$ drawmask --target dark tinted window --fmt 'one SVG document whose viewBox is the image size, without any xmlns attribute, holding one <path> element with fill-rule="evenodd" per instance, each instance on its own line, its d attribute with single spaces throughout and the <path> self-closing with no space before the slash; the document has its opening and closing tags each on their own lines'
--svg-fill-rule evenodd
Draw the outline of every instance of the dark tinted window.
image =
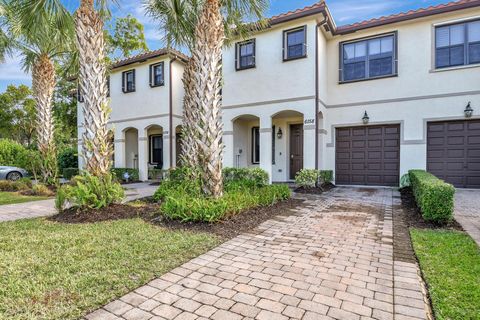
<svg viewBox="0 0 480 320">
<path fill-rule="evenodd" d="M 284 36 L 285 47 L 284 49 L 285 53 L 284 58 L 285 60 L 299 58 L 306 56 L 306 26 L 301 28 L 287 31 L 285 31 Z"/>
<path fill-rule="evenodd" d="M 466 65 L 480 63 L 480 21 L 475 21 L 471 22 L 463 23 L 437 27 L 435 30 L 435 54 L 436 60 L 435 62 L 436 68 L 442 68 Z"/>
</svg>

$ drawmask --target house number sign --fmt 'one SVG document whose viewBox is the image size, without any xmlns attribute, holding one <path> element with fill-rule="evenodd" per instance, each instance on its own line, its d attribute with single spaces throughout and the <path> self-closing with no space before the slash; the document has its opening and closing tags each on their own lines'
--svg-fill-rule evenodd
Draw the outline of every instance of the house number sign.
<svg viewBox="0 0 480 320">
<path fill-rule="evenodd" d="M 307 124 L 305 125 L 310 124 L 314 124 L 315 123 L 315 119 L 306 119 L 304 120 L 304 124 Z"/>
</svg>

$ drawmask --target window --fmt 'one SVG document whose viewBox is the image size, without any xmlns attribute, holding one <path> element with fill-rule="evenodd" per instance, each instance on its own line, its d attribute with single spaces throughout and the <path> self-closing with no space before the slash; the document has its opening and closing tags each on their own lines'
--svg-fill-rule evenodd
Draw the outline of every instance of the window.
<svg viewBox="0 0 480 320">
<path fill-rule="evenodd" d="M 163 86 L 164 84 L 164 62 L 161 62 L 161 63 L 150 65 L 150 86 L 153 87 Z"/>
<path fill-rule="evenodd" d="M 131 71 L 126 71 L 122 73 L 122 90 L 124 93 L 128 93 L 136 91 L 135 90 L 135 70 L 129 70 Z"/>
<path fill-rule="evenodd" d="M 255 164 L 259 164 L 260 162 L 260 131 L 259 127 L 253 127 L 252 130 L 252 163 Z"/>
<path fill-rule="evenodd" d="M 306 26 L 302 26 L 304 27 L 284 31 L 283 37 L 284 36 L 283 42 L 284 40 L 284 61 L 307 57 L 306 56 Z"/>
<path fill-rule="evenodd" d="M 163 136 L 161 135 L 151 135 L 149 141 L 149 160 L 150 164 L 152 164 L 157 165 L 158 169 L 163 167 Z"/>
<path fill-rule="evenodd" d="M 252 68 L 254 68 L 256 63 L 255 60 L 255 39 L 254 39 L 236 44 L 236 70 L 242 70 Z"/>
<path fill-rule="evenodd" d="M 392 34 L 359 41 L 340 43 L 340 56 L 340 81 L 343 82 L 378 78 L 396 75 L 397 71 L 396 50 L 396 34 Z"/>
<path fill-rule="evenodd" d="M 480 20 L 458 24 L 436 27 L 435 32 L 435 64 L 436 68 L 442 68 L 467 65 L 480 63 Z"/>
</svg>

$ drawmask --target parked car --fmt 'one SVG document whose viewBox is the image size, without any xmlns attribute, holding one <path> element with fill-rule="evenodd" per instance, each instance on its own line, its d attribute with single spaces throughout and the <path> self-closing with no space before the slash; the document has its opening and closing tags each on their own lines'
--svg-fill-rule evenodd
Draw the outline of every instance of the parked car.
<svg viewBox="0 0 480 320">
<path fill-rule="evenodd" d="M 16 167 L 8 166 L 0 166 L 0 180 L 7 180 L 16 181 L 24 177 L 28 177 L 28 172 L 24 169 Z"/>
</svg>

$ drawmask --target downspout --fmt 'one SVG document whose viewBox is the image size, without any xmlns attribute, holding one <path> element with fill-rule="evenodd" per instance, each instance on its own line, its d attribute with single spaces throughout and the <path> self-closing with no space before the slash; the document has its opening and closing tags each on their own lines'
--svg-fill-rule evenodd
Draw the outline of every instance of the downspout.
<svg viewBox="0 0 480 320">
<path fill-rule="evenodd" d="M 169 65 L 169 150 L 170 168 L 173 168 L 173 136 L 174 132 L 173 123 L 173 84 L 172 68 L 173 62 L 177 61 L 177 57 L 174 57 L 170 60 Z"/>
<path fill-rule="evenodd" d="M 315 44 L 315 140 L 315 169 L 318 170 L 319 164 L 318 166 L 319 154 L 318 156 L 319 149 L 318 142 L 319 144 L 318 138 L 319 132 L 318 134 L 319 127 L 318 123 L 319 103 L 319 47 L 318 49 L 319 43 L 319 35 L 321 26 L 327 22 L 327 17 L 324 16 L 323 21 L 319 22 L 316 27 Z"/>
</svg>

